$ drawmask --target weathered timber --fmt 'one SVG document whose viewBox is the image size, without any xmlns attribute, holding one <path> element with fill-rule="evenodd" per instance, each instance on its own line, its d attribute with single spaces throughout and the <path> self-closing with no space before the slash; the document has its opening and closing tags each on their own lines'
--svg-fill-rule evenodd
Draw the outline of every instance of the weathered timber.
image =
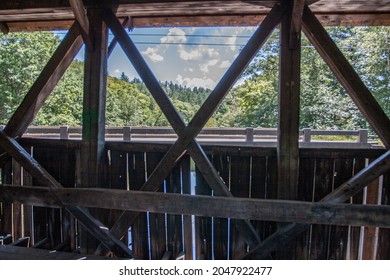
<svg viewBox="0 0 390 280">
<path fill-rule="evenodd" d="M 196 253 L 195 255 L 197 260 L 201 255 L 206 259 L 212 259 L 212 250 L 213 252 L 212 243 L 213 243 L 212 238 L 212 217 L 202 217 L 198 215 L 195 218 L 195 247 Z M 195 194 L 198 195 L 211 196 L 212 192 L 209 186 L 201 172 L 196 165 L 195 172 L 196 176 L 195 189 Z"/>
<path fill-rule="evenodd" d="M 109 46 L 108 47 L 107 56 L 109 57 L 112 53 L 116 46 L 118 42 L 115 37 L 114 37 L 111 42 Z M 125 29 L 129 24 L 131 22 L 130 17 L 126 16 L 122 23 L 122 25 Z"/>
<path fill-rule="evenodd" d="M 75 18 L 79 24 L 81 28 L 81 34 L 83 38 L 85 44 L 89 50 L 93 50 L 94 46 L 89 35 L 90 28 L 89 27 L 89 20 L 87 16 L 87 13 L 82 0 L 69 0 L 70 5 L 74 14 Z"/>
<path fill-rule="evenodd" d="M 81 176 L 82 180 L 81 185 L 84 187 L 97 187 L 104 182 L 102 167 L 104 160 L 105 126 L 106 85 L 107 73 L 107 56 L 108 34 L 108 29 L 102 18 L 102 10 L 96 9 L 92 9 L 87 11 L 90 21 L 90 34 L 96 49 L 92 51 L 87 49 L 86 54 L 84 88 L 83 113 L 83 122 L 82 139 L 83 141 L 81 163 Z"/>
<path fill-rule="evenodd" d="M 43 185 L 48 186 L 51 190 L 61 188 L 63 188 L 61 184 L 56 180 L 33 158 L 12 138 L 7 135 L 2 131 L 0 131 L 0 144 L 4 150 L 20 164 L 27 171 Z M 114 252 L 119 255 L 125 255 L 130 256 L 131 254 L 125 244 L 118 239 L 107 230 L 106 227 L 97 220 L 85 209 L 75 206 L 66 206 L 65 209 L 71 213 L 84 227 L 88 229 L 91 234 L 106 246 L 110 248 Z M 57 202 L 61 205 L 61 201 L 56 197 L 55 193 L 51 192 Z"/>
<path fill-rule="evenodd" d="M 138 214 L 131 225 L 132 230 L 132 249 L 134 253 L 138 257 L 142 259 L 149 259 L 148 242 L 148 236 L 147 213 L 138 213 Z M 128 170 L 129 174 L 129 189 L 137 191 L 145 184 L 146 178 L 145 153 L 141 152 L 136 152 L 129 155 L 129 166 Z M 118 219 L 122 216 L 122 212 L 121 215 Z"/>
<path fill-rule="evenodd" d="M 213 97 L 208 99 L 195 116 L 193 120 L 193 124 L 186 127 L 184 122 L 173 106 L 171 102 L 164 92 L 151 71 L 128 36 L 123 32 L 123 28 L 119 25 L 118 20 L 110 13 L 105 13 L 105 20 L 107 21 L 125 52 L 139 73 L 148 88 L 178 135 L 179 139 L 165 156 L 146 183 L 151 188 L 155 189 L 158 184 L 169 174 L 175 163 L 184 153 L 187 146 L 191 143 L 220 103 L 231 87 L 268 37 L 279 21 L 280 12 L 277 5 L 263 23 L 263 24 L 251 39 L 231 67 L 214 91 Z M 130 221 L 129 217 L 124 216 L 120 219 Z M 129 226 L 125 224 L 119 232 L 121 232 Z M 184 133 L 184 129 L 189 131 Z"/>
<path fill-rule="evenodd" d="M 279 69 L 280 67 L 279 82 L 278 133 L 277 153 L 278 161 L 278 199 L 296 199 L 297 195 L 298 171 L 299 147 L 299 115 L 300 93 L 300 40 L 296 39 L 297 48 L 291 49 L 289 43 L 291 34 L 293 3 L 292 1 L 282 1 L 283 16 L 281 21 L 280 54 Z"/>
<path fill-rule="evenodd" d="M 150 247 L 151 253 L 151 259 L 159 259 L 163 256 L 166 251 L 166 242 L 165 219 L 165 214 L 150 213 L 149 218 L 151 241 Z M 152 152 L 153 153 L 146 153 L 146 171 L 148 177 L 150 175 L 160 161 L 164 154 Z M 191 252 L 192 242 L 192 226 L 190 222 L 190 231 L 185 230 L 190 239 L 190 243 L 189 252 Z M 182 171 L 183 181 L 185 181 L 184 177 L 188 175 L 190 171 L 190 167 L 188 166 L 188 169 Z M 159 192 L 164 192 L 163 184 L 162 183 L 158 191 Z M 192 253 L 187 256 L 191 259 L 192 257 Z M 187 157 L 188 164 L 189 164 L 189 158 Z M 190 186 L 188 183 L 188 189 Z M 187 193 L 190 194 L 190 191 Z"/>
<path fill-rule="evenodd" d="M 345 89 L 368 122 L 372 127 L 387 148 L 390 148 L 390 120 L 379 104 L 340 50 L 335 43 L 330 37 L 324 28 L 312 12 L 309 7 L 305 6 L 303 17 L 303 30 L 306 36 L 315 47 L 321 56 L 328 65 L 336 77 Z"/>
<path fill-rule="evenodd" d="M 87 48 L 85 57 L 84 82 L 83 113 L 83 120 L 82 135 L 83 145 L 81 149 L 80 164 L 80 187 L 86 188 L 91 187 L 99 187 L 106 184 L 106 178 L 104 169 L 106 158 L 104 146 L 105 140 L 105 118 L 106 96 L 107 70 L 108 29 L 103 20 L 103 9 L 99 8 L 90 8 L 87 12 L 89 25 L 88 36 L 92 45 Z M 81 230 L 81 247 L 82 253 L 92 254 L 98 245 L 96 240 L 90 238 L 87 232 Z M 105 214 L 97 210 L 92 213 L 100 220 L 104 219 Z"/>
<path fill-rule="evenodd" d="M 0 189 L 0 197 L 2 201 L 16 201 L 44 206 L 53 206 L 58 205 L 58 201 L 53 197 L 52 192 L 61 200 L 64 205 L 79 205 L 85 207 L 99 207 L 107 209 L 129 209 L 133 211 L 174 214 L 197 215 L 195 216 L 244 219 L 285 222 L 292 222 L 312 224 L 355 225 L 376 226 L 390 228 L 390 207 L 378 205 L 358 205 L 346 203 L 319 202 L 315 203 L 310 202 L 264 199 L 216 197 L 200 195 L 185 195 L 181 194 L 148 192 L 105 189 L 52 189 L 45 187 L 33 187 L 2 185 Z"/>
<path fill-rule="evenodd" d="M 183 215 L 184 242 L 184 249 L 185 259 L 191 260 L 193 255 L 193 248 L 192 241 L 193 237 L 192 228 L 192 217 L 189 215 Z M 183 194 L 191 194 L 191 166 L 190 157 L 185 155 L 182 159 L 181 167 L 182 175 L 182 190 Z"/>
<path fill-rule="evenodd" d="M 2 22 L 0 22 L 0 29 L 2 33 L 3 31 L 3 34 L 8 34 L 9 32 L 9 27 L 6 23 Z"/>
<path fill-rule="evenodd" d="M 12 246 L 0 246 L 0 259 L 5 260 L 77 260 L 81 259 L 94 260 L 108 260 L 113 258 L 96 256 L 86 255 L 74 253 L 55 251 L 51 250 L 47 250 L 32 248 L 27 248 Z"/>
<path fill-rule="evenodd" d="M 302 18 L 304 6 L 306 1 L 304 0 L 294 0 L 292 4 L 293 5 L 292 9 L 291 24 L 289 38 L 289 45 L 290 49 L 296 49 L 300 47 L 301 33 L 301 28 Z"/>
<path fill-rule="evenodd" d="M 264 16 L 277 1 L 276 0 L 262 1 L 215 1 L 211 0 L 203 1 L 116 1 L 119 5 L 116 13 L 118 17 L 132 16 L 134 27 L 181 26 L 221 26 L 226 25 L 235 26 L 239 25 L 246 26 L 251 25 L 255 26 L 261 23 Z M 0 2 L 0 20 L 8 24 L 12 32 L 20 30 L 27 31 L 68 29 L 69 21 L 74 21 L 74 15 L 68 1 L 5 1 Z M 324 24 L 339 25 L 390 25 L 388 0 L 357 1 L 353 0 L 322 0 L 318 1 L 306 1 Z M 84 1 L 86 7 L 94 5 L 97 1 Z"/>
<path fill-rule="evenodd" d="M 358 155 L 359 158 L 376 158 L 385 153 L 387 150 L 381 147 L 375 148 L 367 148 L 351 149 L 347 150 L 338 148 L 326 148 L 322 149 L 305 147 L 299 149 L 299 154 L 301 158 L 344 158 L 355 157 Z M 206 154 L 231 155 L 253 156 L 276 157 L 276 147 L 257 147 L 229 145 L 202 144 L 202 148 Z M 168 151 L 171 145 L 166 143 L 155 143 L 112 141 L 105 141 L 105 147 L 109 150 L 114 149 L 119 151 L 128 152 L 138 152 L 136 151 L 164 153 Z M 80 149 L 83 143 L 79 140 L 38 139 L 28 138 L 20 138 L 19 143 L 23 146 L 50 147 L 62 149 Z"/>
<path fill-rule="evenodd" d="M 343 184 L 334 191 L 323 198 L 320 202 L 323 203 L 342 203 L 361 191 L 369 183 L 390 170 L 390 151 L 387 152 L 374 161 L 358 173 L 352 178 Z M 256 248 L 245 256 L 244 259 L 252 259 L 255 253 L 257 258 L 260 254 L 264 259 L 271 253 L 281 247 L 286 243 L 298 236 L 299 234 L 308 229 L 309 225 L 297 224 L 289 224 L 277 229 L 279 230 L 265 240 Z"/>
<path fill-rule="evenodd" d="M 230 180 L 230 189 L 233 197 L 240 197 L 245 198 L 250 197 L 250 181 L 251 171 L 250 173 L 251 157 L 232 156 L 230 160 L 231 169 Z M 239 233 L 239 231 L 236 227 L 231 229 L 231 244 L 230 248 L 231 250 L 230 255 L 232 259 L 237 259 L 243 255 L 247 252 L 247 247 L 242 237 Z"/>
<path fill-rule="evenodd" d="M 21 204 L 16 202 L 17 203 L 13 203 L 12 207 L 13 221 L 13 229 L 12 234 L 14 242 L 15 241 L 23 237 L 23 233 L 22 231 L 23 227 L 22 216 L 22 206 Z M 12 180 L 14 185 L 22 185 L 22 172 L 21 167 L 16 161 L 12 160 Z"/>
</svg>

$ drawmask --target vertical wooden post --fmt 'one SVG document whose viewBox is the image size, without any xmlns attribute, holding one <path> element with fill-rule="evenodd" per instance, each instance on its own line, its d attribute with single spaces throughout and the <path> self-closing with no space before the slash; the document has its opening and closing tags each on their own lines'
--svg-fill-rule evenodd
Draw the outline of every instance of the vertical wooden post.
<svg viewBox="0 0 390 280">
<path fill-rule="evenodd" d="M 359 132 L 358 137 L 358 142 L 361 143 L 368 143 L 368 130 L 366 129 L 361 129 L 357 132 Z"/>
<path fill-rule="evenodd" d="M 126 141 L 131 141 L 131 127 L 129 126 L 125 126 L 123 129 L 123 140 Z"/>
<path fill-rule="evenodd" d="M 291 31 L 292 17 L 293 1 L 282 0 L 283 15 L 281 25 L 281 38 L 279 89 L 279 113 L 277 153 L 278 159 L 278 199 L 296 199 L 297 193 L 299 145 L 299 123 L 300 69 L 300 39 L 294 40 L 298 46 L 292 50 L 290 47 L 290 36 L 295 36 Z"/>
<path fill-rule="evenodd" d="M 106 94 L 107 66 L 108 29 L 102 18 L 103 9 L 98 7 L 92 7 L 88 9 L 87 14 L 89 21 L 89 33 L 90 39 L 95 48 L 86 48 L 85 63 L 84 95 L 83 108 L 83 122 L 82 135 L 83 145 L 81 149 L 80 165 L 81 187 L 100 187 L 104 185 L 105 181 L 104 174 L 104 167 L 105 157 L 104 153 L 105 135 L 105 116 Z M 84 253 L 93 253 L 97 246 L 95 240 L 91 240 L 91 236 L 84 231 L 81 232 L 81 251 Z"/>
<path fill-rule="evenodd" d="M 311 142 L 311 130 L 310 128 L 306 128 L 304 129 L 303 130 L 303 142 L 307 143 Z"/>
<path fill-rule="evenodd" d="M 246 128 L 245 132 L 246 134 L 246 142 L 253 142 L 254 140 L 254 129 L 252 128 Z"/>
<path fill-rule="evenodd" d="M 69 126 L 60 126 L 60 139 L 69 139 Z"/>
</svg>

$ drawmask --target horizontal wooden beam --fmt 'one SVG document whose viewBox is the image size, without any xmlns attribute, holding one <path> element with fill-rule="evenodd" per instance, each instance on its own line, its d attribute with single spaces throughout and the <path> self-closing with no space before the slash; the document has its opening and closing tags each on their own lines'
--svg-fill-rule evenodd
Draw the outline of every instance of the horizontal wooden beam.
<svg viewBox="0 0 390 280">
<path fill-rule="evenodd" d="M 364 148 L 352 149 L 328 148 L 312 148 L 304 147 L 299 149 L 299 154 L 300 158 L 330 158 L 334 159 L 347 158 L 366 158 L 375 159 L 387 151 L 383 148 Z M 208 154 L 213 154 L 235 156 L 273 157 L 276 157 L 276 147 L 260 147 L 234 144 L 226 145 L 219 145 L 207 143 L 208 144 L 202 144 L 202 149 Z M 168 151 L 171 145 L 170 143 L 156 143 L 113 141 L 106 141 L 105 146 L 107 150 L 113 150 L 127 152 L 158 152 L 163 153 Z M 49 147 L 61 149 L 80 149 L 82 145 L 81 140 L 68 140 L 48 139 L 22 138 L 18 141 L 24 146 Z"/>
<path fill-rule="evenodd" d="M 6 202 L 17 202 L 25 204 L 49 207 L 58 205 L 50 192 L 54 192 L 64 205 L 72 205 L 80 207 L 127 210 L 143 212 L 192 215 L 210 217 L 241 219 L 312 224 L 317 224 L 366 226 L 390 228 L 390 206 L 366 205 L 360 205 L 344 203 L 316 203 L 300 201 L 255 199 L 248 198 L 218 197 L 195 195 L 189 195 L 134 191 L 107 189 L 80 189 L 68 188 L 51 190 L 45 187 L 35 187 L 0 185 L 0 200 Z"/>
<path fill-rule="evenodd" d="M 0 260 L 82 260 L 108 260 L 113 258 L 100 256 L 88 255 L 81 254 L 68 252 L 64 252 L 52 250 L 48 250 L 32 248 L 27 248 L 12 246 L 0 246 Z"/>
<path fill-rule="evenodd" d="M 134 28 L 153 27 L 181 27 L 186 26 L 193 27 L 216 26 L 257 26 L 264 20 L 265 15 L 254 14 L 252 15 L 238 15 L 212 16 L 176 16 L 154 17 L 150 18 L 144 17 L 132 17 L 132 25 Z M 390 16 L 388 12 L 368 15 L 360 14 L 334 14 L 330 15 L 324 14 L 317 14 L 317 17 L 324 26 L 390 26 Z M 37 31 L 60 30 L 68 30 L 74 22 L 74 20 L 48 20 L 44 21 L 41 17 L 37 16 L 39 20 L 31 21 L 18 21 L 20 22 L 10 21 L 6 22 L 9 28 L 9 32 L 19 32 L 26 31 L 30 32 Z"/>
</svg>

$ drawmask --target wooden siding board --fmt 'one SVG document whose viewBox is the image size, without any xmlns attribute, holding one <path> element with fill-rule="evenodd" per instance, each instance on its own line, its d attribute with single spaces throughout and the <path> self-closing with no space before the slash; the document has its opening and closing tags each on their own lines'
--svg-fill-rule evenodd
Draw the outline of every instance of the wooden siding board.
<svg viewBox="0 0 390 280">
<path fill-rule="evenodd" d="M 196 253 L 196 258 L 212 259 L 212 219 L 204 217 L 195 217 L 195 221 Z M 198 168 L 196 168 L 195 171 L 196 177 L 196 181 L 195 194 L 200 195 L 211 195 L 212 193 L 210 188 Z"/>
<path fill-rule="evenodd" d="M 350 228 L 349 247 L 350 249 L 349 254 L 349 258 L 352 260 L 358 260 L 359 258 L 359 251 L 360 241 L 361 227 L 351 226 Z M 355 159 L 353 172 L 356 174 L 360 171 L 365 168 L 366 164 L 366 158 L 362 158 L 358 157 L 356 158 Z M 363 202 L 363 190 L 351 198 L 351 203 L 356 204 L 362 204 Z"/>
<path fill-rule="evenodd" d="M 331 192 L 333 185 L 333 176 L 334 174 L 333 169 L 334 159 L 316 159 L 316 166 L 315 181 L 313 191 L 313 197 L 315 202 L 319 201 L 324 197 Z M 329 243 L 330 230 L 329 226 L 319 225 L 312 225 L 312 237 L 310 243 L 310 254 L 309 258 L 316 260 L 323 260 L 327 259 L 327 255 Z"/>
<path fill-rule="evenodd" d="M 381 260 L 389 260 L 390 258 L 390 252 L 389 248 L 390 244 L 390 229 L 379 228 L 379 232 L 378 243 L 378 248 L 377 252 L 376 259 Z M 384 205 L 390 205 L 390 173 L 388 173 L 383 176 L 383 187 L 382 191 L 381 204 Z"/>
<path fill-rule="evenodd" d="M 149 218 L 150 227 L 151 249 L 151 259 L 156 260 L 162 258 L 167 249 L 166 246 L 166 235 L 165 218 L 165 214 L 160 214 L 150 213 Z M 151 174 L 160 161 L 164 155 L 163 153 L 146 153 L 147 175 Z M 164 182 L 159 188 L 158 192 L 164 192 Z"/>
<path fill-rule="evenodd" d="M 149 259 L 148 244 L 148 234 L 147 213 L 140 213 L 136 219 L 132 226 L 132 243 L 134 255 L 142 259 Z M 139 153 L 129 154 L 129 172 L 130 190 L 139 190 L 145 182 L 145 153 L 141 152 L 137 152 Z"/>
<path fill-rule="evenodd" d="M 220 260 L 221 259 L 228 259 L 228 233 L 230 230 L 230 223 L 228 223 L 228 219 L 214 218 L 213 222 L 214 234 L 214 259 Z M 220 176 L 227 186 L 229 182 L 230 172 L 230 157 L 226 156 L 213 155 L 212 160 L 213 165 Z"/>
<path fill-rule="evenodd" d="M 0 231 L 2 235 L 12 234 L 12 203 L 2 203 L 2 214 L 3 214 L 2 218 L 1 223 L 0 222 L 1 227 Z M 6 162 L 2 169 L 2 180 L 5 184 L 9 184 L 12 183 L 12 162 L 11 160 L 7 162 Z"/>
<path fill-rule="evenodd" d="M 253 198 L 267 198 L 267 186 L 266 182 L 267 164 L 267 157 L 252 157 L 251 180 L 251 192 L 250 196 Z M 258 233 L 261 240 L 266 239 L 266 231 L 268 222 L 260 221 L 251 221 Z"/>
<path fill-rule="evenodd" d="M 349 226 L 331 226 L 329 250 L 327 259 L 336 260 L 346 259 L 348 246 L 348 242 Z M 352 178 L 353 174 L 353 169 L 354 159 L 335 159 L 334 164 L 335 164 L 334 171 L 334 178 L 333 189 L 337 188 L 345 182 Z"/>
<path fill-rule="evenodd" d="M 299 162 L 299 168 L 298 199 L 299 200 L 311 202 L 313 199 L 313 192 L 315 172 L 315 166 L 316 160 L 311 158 L 301 158 Z M 296 259 L 305 260 L 309 259 L 310 247 L 311 230 L 311 226 L 309 229 L 304 232 L 297 238 L 296 245 L 296 250 L 295 257 Z"/>
<path fill-rule="evenodd" d="M 182 237 L 183 232 L 182 227 L 183 226 L 182 221 L 182 215 L 167 215 L 167 247 L 168 245 L 167 251 L 172 252 L 172 256 L 175 258 L 180 254 L 184 252 L 184 242 Z M 178 194 L 182 193 L 181 174 L 181 161 L 179 161 L 173 169 L 170 176 L 166 179 L 166 192 L 169 193 L 178 193 Z"/>
<path fill-rule="evenodd" d="M 231 159 L 231 181 L 230 188 L 231 192 L 234 197 L 243 197 L 248 198 L 250 193 L 250 177 L 251 157 L 244 157 L 232 156 Z M 231 231 L 231 255 L 232 259 L 237 259 L 243 255 L 247 253 L 247 246 L 244 240 L 239 232 L 235 226 L 232 226 Z"/>
</svg>

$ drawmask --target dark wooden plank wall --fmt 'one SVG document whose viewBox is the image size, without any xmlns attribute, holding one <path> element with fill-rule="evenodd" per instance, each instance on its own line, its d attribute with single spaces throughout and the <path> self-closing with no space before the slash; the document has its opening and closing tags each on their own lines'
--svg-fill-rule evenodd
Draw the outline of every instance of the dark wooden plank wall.
<svg viewBox="0 0 390 280">
<path fill-rule="evenodd" d="M 235 259 L 246 253 L 247 248 L 240 235 L 229 219 L 196 217 L 193 224 L 192 216 L 141 213 L 131 228 L 130 237 L 123 242 L 130 242 L 134 255 L 144 259 L 161 259 L 164 255 L 176 258 L 183 256 L 188 259 Z M 272 257 L 276 259 L 358 259 L 363 258 L 390 259 L 389 246 L 390 230 L 384 229 L 338 226 L 314 225 L 290 244 L 291 250 L 284 250 L 283 254 L 275 252 Z M 253 156 L 243 148 L 237 149 L 232 148 L 214 149 L 208 151 L 209 158 L 233 195 L 238 197 L 275 198 L 277 177 L 276 158 L 273 148 Z M 15 236 L 33 236 L 32 246 L 47 238 L 42 248 L 52 249 L 64 244 L 61 248 L 67 251 L 74 251 L 77 247 L 77 222 L 67 213 L 58 209 L 38 207 L 23 207 L 3 204 L 1 206 L 1 232 L 22 232 Z M 366 157 L 369 153 L 356 157 L 351 153 L 322 152 L 318 153 L 303 153 L 300 159 L 298 198 L 303 201 L 318 201 L 366 166 L 369 161 Z M 112 148 L 107 152 L 109 160 L 106 167 L 108 175 L 110 188 L 139 190 L 165 153 L 157 149 L 136 152 L 119 145 L 117 149 Z M 77 182 L 77 147 L 66 147 L 40 146 L 35 144 L 32 150 L 34 157 L 58 180 L 66 187 L 74 187 Z M 214 195 L 196 166 L 191 169 L 190 158 L 186 155 L 178 163 L 170 175 L 161 185 L 159 191 L 175 193 L 193 193 L 207 195 Z M 377 203 L 390 205 L 390 174 L 386 174 L 369 186 L 367 190 L 353 197 L 350 203 Z M 10 163 L 2 168 L 2 183 L 36 184 L 26 173 L 15 164 Z M 276 231 L 277 226 L 275 222 L 251 221 L 262 240 Z M 109 209 L 104 222 L 111 227 L 121 212 Z M 12 208 L 19 209 L 19 213 L 11 212 Z M 191 181 L 191 176 L 195 178 L 195 183 Z M 22 221 L 19 225 L 15 220 Z"/>
</svg>

